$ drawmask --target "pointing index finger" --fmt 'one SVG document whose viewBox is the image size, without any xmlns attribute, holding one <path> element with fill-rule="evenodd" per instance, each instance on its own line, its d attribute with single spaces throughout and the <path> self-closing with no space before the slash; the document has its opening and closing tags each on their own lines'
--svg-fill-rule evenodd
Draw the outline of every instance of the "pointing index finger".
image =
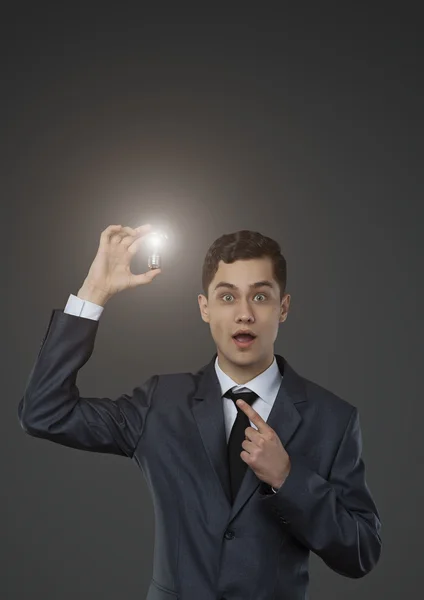
<svg viewBox="0 0 424 600">
<path fill-rule="evenodd" d="M 237 399 L 237 404 L 240 408 L 258 428 L 259 432 L 263 432 L 269 427 L 262 417 L 247 403 L 240 399 Z"/>
</svg>

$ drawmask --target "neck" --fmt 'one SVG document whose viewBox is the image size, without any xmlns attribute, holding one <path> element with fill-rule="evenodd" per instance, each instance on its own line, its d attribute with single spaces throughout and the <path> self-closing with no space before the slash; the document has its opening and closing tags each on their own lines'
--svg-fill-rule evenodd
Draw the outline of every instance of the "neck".
<svg viewBox="0 0 424 600">
<path fill-rule="evenodd" d="M 242 385 L 253 379 L 269 368 L 274 360 L 274 356 L 273 351 L 271 355 L 254 362 L 250 362 L 245 364 L 240 364 L 232 362 L 219 351 L 217 351 L 218 357 L 218 363 L 221 370 L 233 380 L 237 385 Z"/>
</svg>

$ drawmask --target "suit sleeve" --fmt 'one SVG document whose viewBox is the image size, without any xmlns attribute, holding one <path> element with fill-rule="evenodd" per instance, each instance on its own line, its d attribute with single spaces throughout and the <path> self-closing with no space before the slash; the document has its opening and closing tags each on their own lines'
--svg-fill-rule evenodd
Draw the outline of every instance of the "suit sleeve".
<svg viewBox="0 0 424 600">
<path fill-rule="evenodd" d="M 270 504 L 280 520 L 299 541 L 320 557 L 333 570 L 341 575 L 352 578 L 360 578 L 372 570 L 379 560 L 382 544 L 380 535 L 381 525 L 379 514 L 366 482 L 365 467 L 362 457 L 362 438 L 358 410 L 354 407 L 332 466 L 328 480 L 322 477 L 307 465 L 304 457 L 291 455 L 291 469 L 285 481 L 276 494 L 263 496 L 263 501 Z"/>
<path fill-rule="evenodd" d="M 60 309 L 54 309 L 36 360 L 28 379 L 24 394 L 18 405 L 18 416 L 22 429 L 31 436 L 43 438 L 62 445 L 83 450 L 132 457 L 143 431 L 158 379 L 157 375 L 152 376 L 141 385 L 133 389 L 132 394 L 123 394 L 114 400 L 106 397 L 101 398 L 81 397 L 76 382 L 78 372 L 88 360 L 92 354 L 99 321 L 67 314 Z"/>
</svg>

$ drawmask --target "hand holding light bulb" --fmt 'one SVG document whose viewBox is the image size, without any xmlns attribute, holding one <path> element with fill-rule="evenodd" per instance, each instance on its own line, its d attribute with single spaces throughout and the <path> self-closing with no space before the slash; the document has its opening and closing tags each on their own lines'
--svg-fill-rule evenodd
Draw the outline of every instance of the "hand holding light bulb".
<svg viewBox="0 0 424 600">
<path fill-rule="evenodd" d="M 161 272 L 160 261 L 153 259 L 154 266 L 149 265 L 149 271 L 137 275 L 132 273 L 130 267 L 131 260 L 139 248 L 142 239 L 152 236 L 152 224 L 145 224 L 134 229 L 120 225 L 110 225 L 101 233 L 98 251 L 82 287 L 78 293 L 78 297 L 88 300 L 103 306 L 113 295 L 123 290 L 150 283 Z M 152 256 L 157 256 L 158 245 L 155 239 Z"/>
</svg>

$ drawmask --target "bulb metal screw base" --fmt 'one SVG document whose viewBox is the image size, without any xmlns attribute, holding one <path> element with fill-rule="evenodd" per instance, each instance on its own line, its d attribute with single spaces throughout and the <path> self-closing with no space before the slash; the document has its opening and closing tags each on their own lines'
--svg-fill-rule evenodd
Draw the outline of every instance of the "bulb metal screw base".
<svg viewBox="0 0 424 600">
<path fill-rule="evenodd" d="M 150 254 L 148 258 L 148 265 L 149 269 L 157 269 L 161 268 L 161 258 L 159 254 Z"/>
</svg>

